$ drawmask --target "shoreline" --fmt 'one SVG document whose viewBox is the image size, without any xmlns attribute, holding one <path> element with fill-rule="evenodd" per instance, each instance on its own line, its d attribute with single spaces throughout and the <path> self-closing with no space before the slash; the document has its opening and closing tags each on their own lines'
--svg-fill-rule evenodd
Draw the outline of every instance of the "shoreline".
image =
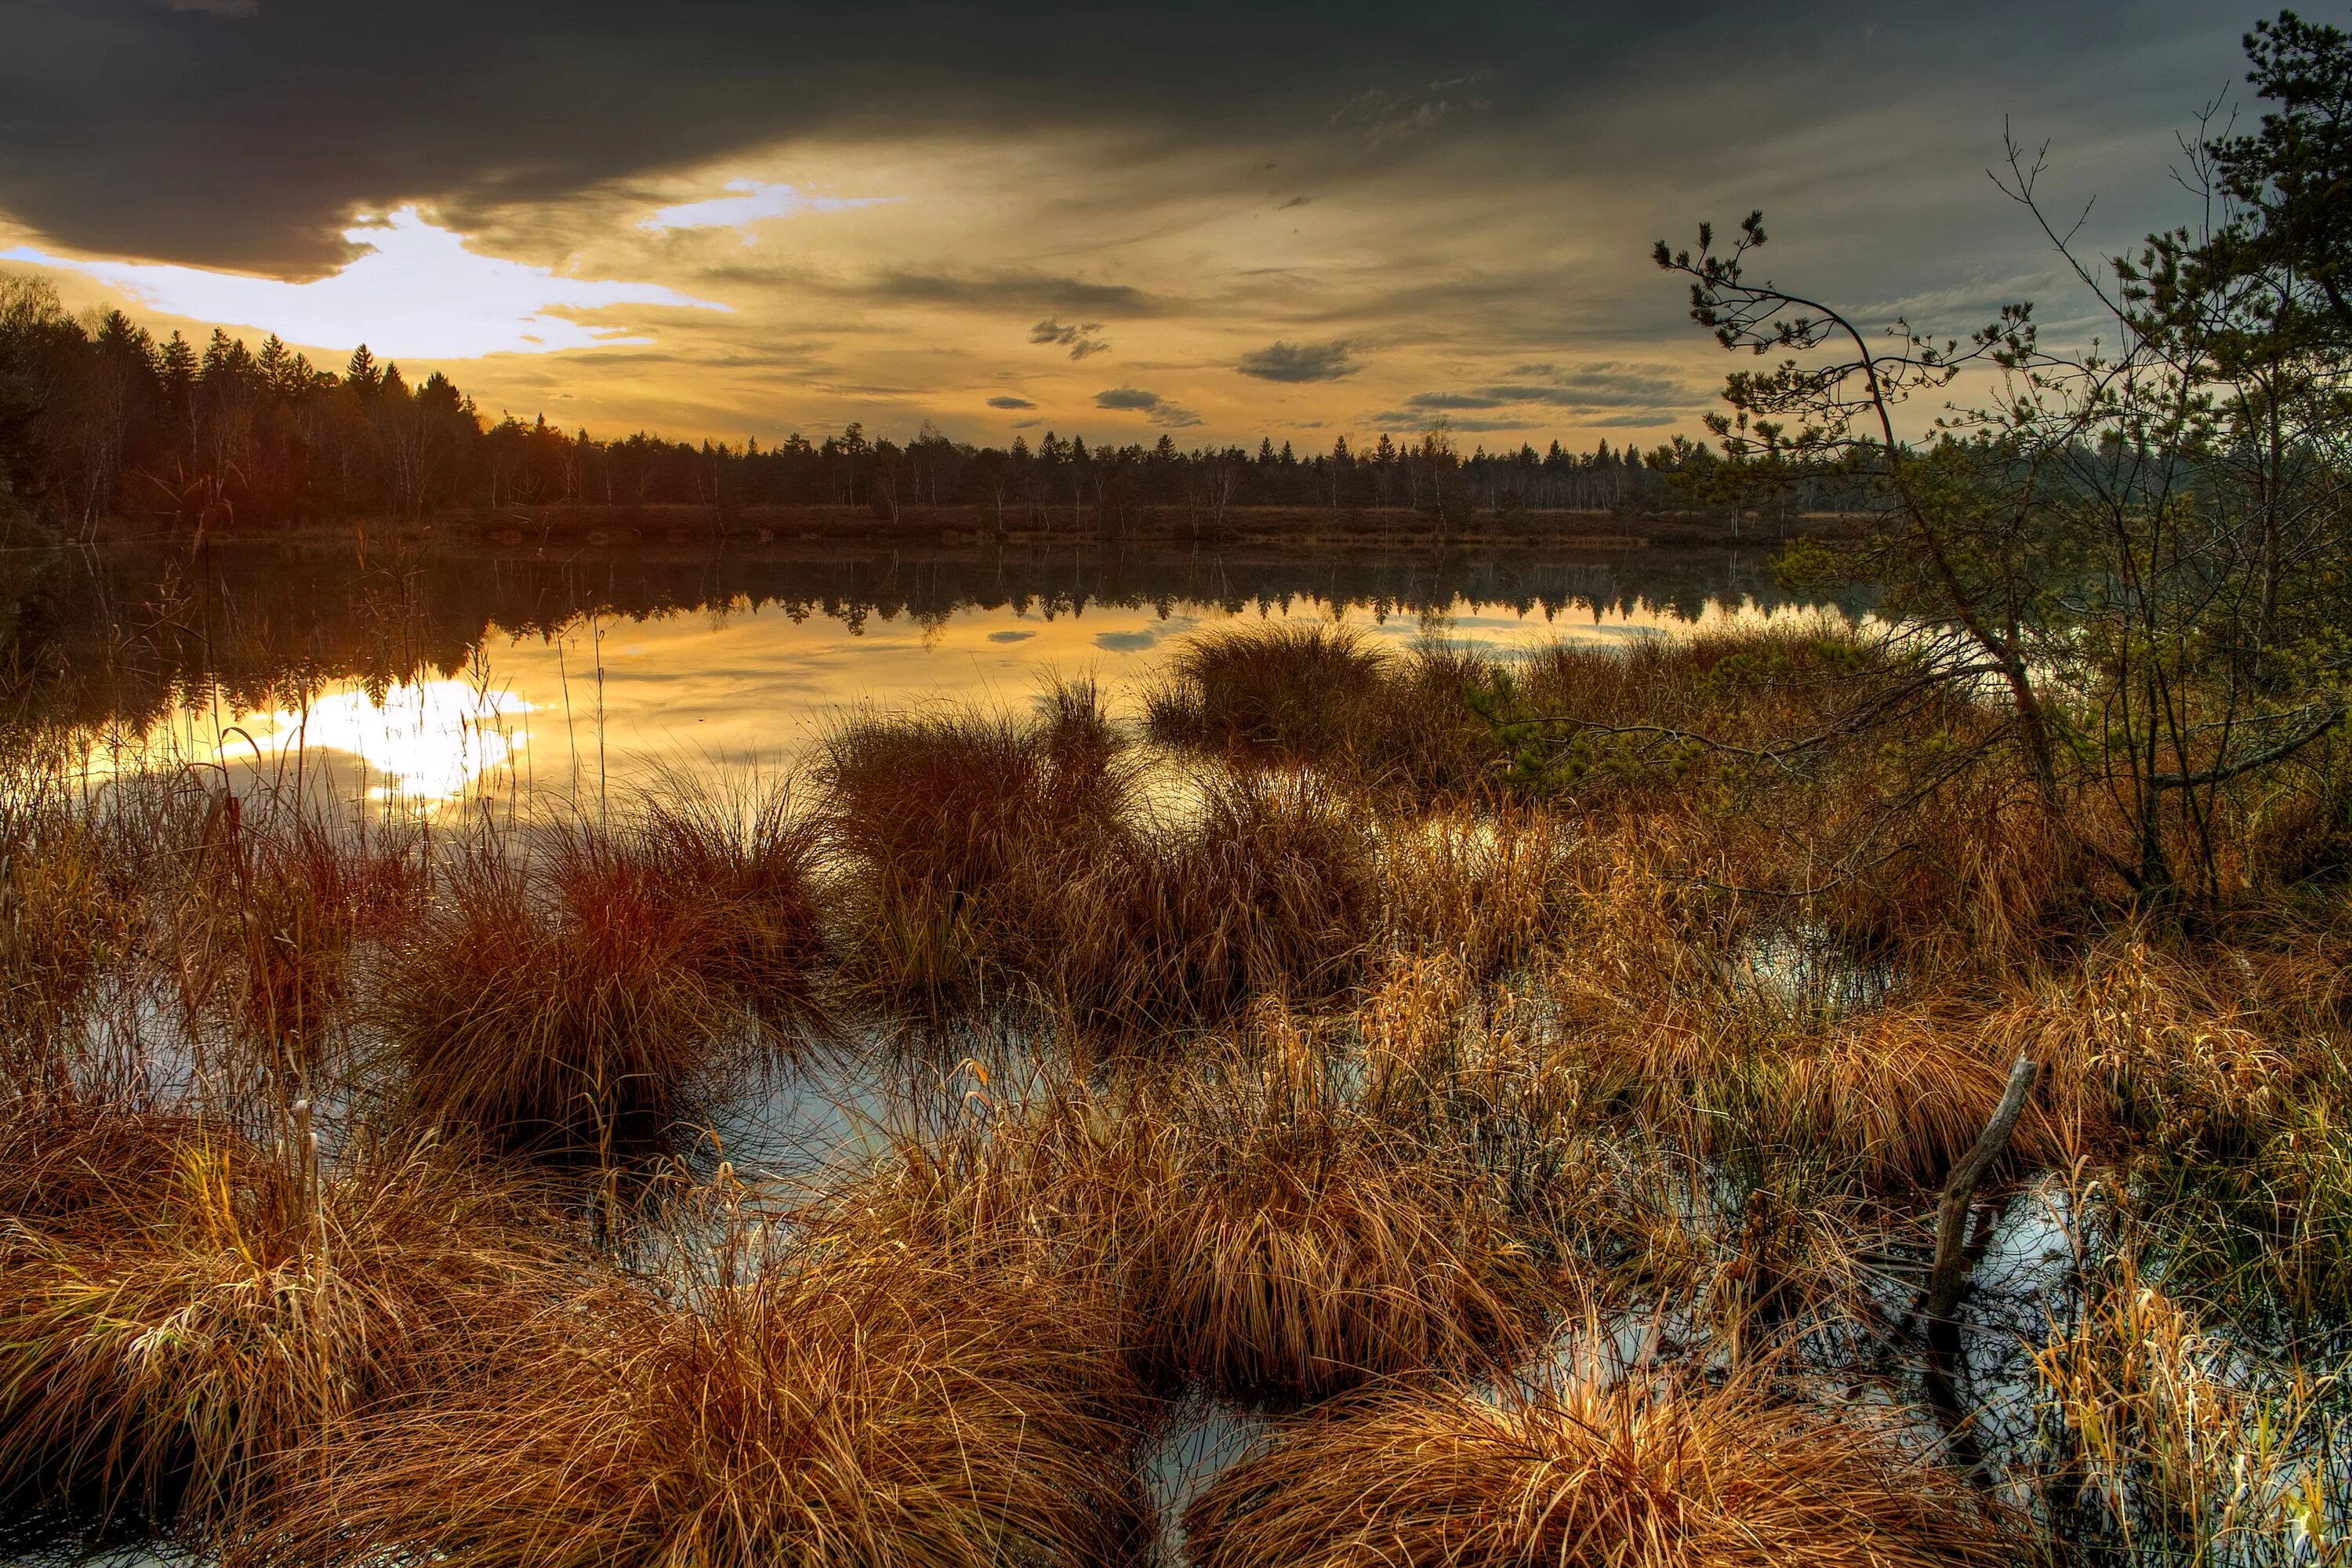
<svg viewBox="0 0 2352 1568">
<path fill-rule="evenodd" d="M 1401 509 L 1351 512 L 1279 507 L 1234 509 L 1206 521 L 1182 508 L 1141 509 L 1125 520 L 1056 520 L 1038 514 L 1003 527 L 985 507 L 912 507 L 879 519 L 865 508 L 821 506 L 751 508 L 718 512 L 701 506 L 564 506 L 448 510 L 425 519 L 344 519 L 273 529 L 215 528 L 208 537 L 223 542 L 323 544 L 371 540 L 507 546 L 559 543 L 606 547 L 686 543 L 966 548 L 996 545 L 1166 546 L 1426 553 L 1462 549 L 1618 551 L 1777 548 L 1790 539 L 1843 537 L 1861 521 L 1850 514 L 1806 513 L 1772 524 L 1698 514 L 1553 510 L 1476 514 L 1447 520 Z M 89 543 L 197 542 L 186 529 L 143 529 L 129 519 L 101 523 Z"/>
</svg>

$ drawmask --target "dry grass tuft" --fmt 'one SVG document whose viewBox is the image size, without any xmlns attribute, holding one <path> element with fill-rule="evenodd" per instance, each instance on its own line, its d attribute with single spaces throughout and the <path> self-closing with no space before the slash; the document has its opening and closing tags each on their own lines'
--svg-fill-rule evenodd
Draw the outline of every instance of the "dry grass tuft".
<svg viewBox="0 0 2352 1568">
<path fill-rule="evenodd" d="M 1128 1292 L 1160 1316 L 1158 1338 L 1171 1372 L 1231 1398 L 1284 1404 L 1325 1397 L 1376 1380 L 1497 1366 L 1530 1344 L 1549 1305 L 1540 1269 L 1479 1184 L 1336 1100 L 1319 1054 L 1277 1021 L 1269 1058 L 1213 1068 L 1166 1110 L 1164 1173 L 1128 1270 Z"/>
<path fill-rule="evenodd" d="M 1171 1025 L 1213 1022 L 1234 1016 L 1258 998 L 1325 999 L 1356 981 L 1381 915 L 1376 847 L 1359 804 L 1305 773 L 1236 773 L 1212 778 L 1196 810 L 1172 824 L 1130 841 L 1124 855 L 1106 857 L 1055 891 L 1059 915 L 1049 982 L 1055 998 L 1084 1025 L 1136 1038 Z"/>
<path fill-rule="evenodd" d="M 774 1025 L 808 1012 L 824 945 L 813 882 L 814 858 L 811 833 L 780 806 L 738 826 L 664 807 L 614 830 L 575 826 L 539 834 L 525 857 L 478 845 L 453 856 L 442 868 L 442 896 L 395 942 L 381 1005 L 409 1096 L 425 1119 L 501 1146 L 564 1153 L 648 1148 L 665 1138 L 698 1093 L 766 1058 Z"/>
<path fill-rule="evenodd" d="M 493 1358 L 502 1333 L 560 1289 L 568 1269 L 557 1250 L 531 1234 L 532 1211 L 515 1191 L 433 1153 L 366 1155 L 338 1170 L 322 1170 L 299 1126 L 276 1148 L 189 1117 L 50 1100 L 13 1104 L 1 1152 L 11 1216 L 0 1237 L 0 1482 L 32 1524 L 79 1528 L 113 1516 L 149 1521 L 202 1542 L 236 1531 L 317 1478 L 321 1445 L 371 1405 L 466 1380 Z"/>
<path fill-rule="evenodd" d="M 1153 737 L 1164 742 L 1193 746 L 1229 756 L 1300 763 L 1339 758 L 1355 742 L 1390 671 L 1390 659 L 1354 628 L 1342 624 L 1270 621 L 1194 634 L 1178 646 L 1166 665 L 1163 683 L 1147 697 L 1147 719 Z"/>
<path fill-rule="evenodd" d="M 323 1078 L 331 1044 L 353 996 L 355 952 L 364 930 L 394 928 L 425 891 L 424 860 L 412 843 L 345 842 L 315 818 L 243 825 L 241 814 L 204 848 L 173 923 L 175 990 L 192 1027 L 216 1019 L 227 1034 L 229 1079 L 243 1088 L 276 1085 L 283 1101 L 298 1098 Z"/>
<path fill-rule="evenodd" d="M 1226 1017 L 1259 993 L 1327 996 L 1348 984 L 1380 918 L 1374 838 L 1357 802 L 1305 774 L 1217 773 L 1206 781 L 1197 804 L 1158 823 L 1146 819 L 1120 745 L 1089 689 L 1064 689 L 1035 720 L 964 715 L 896 719 L 856 724 L 834 737 L 824 769 L 828 842 L 844 858 L 854 888 L 856 958 L 869 987 L 883 996 L 940 1007 L 1034 999 L 1091 1033 L 1137 1038 L 1166 1027 Z"/>
<path fill-rule="evenodd" d="M 1503 757 L 1493 730 L 1471 704 L 1469 693 L 1486 689 L 1493 671 L 1478 654 L 1436 643 L 1402 655 L 1391 654 L 1347 625 L 1271 622 L 1198 632 L 1180 645 L 1147 700 L 1148 731 L 1160 742 L 1245 763 L 1308 766 L 1390 797 L 1422 803 L 1485 795 L 1494 783 Z"/>
<path fill-rule="evenodd" d="M 501 1381 L 407 1411 L 387 1411 L 348 1447 L 304 1510 L 268 1542 L 269 1560 L 309 1565 L 431 1558 L 525 1568 L 753 1564 L 1107 1565 L 1129 1560 L 1139 1529 L 1129 1458 L 1133 1436 L 1101 1394 L 1108 1374 L 1084 1301 L 1012 1276 L 948 1271 L 898 1246 L 786 1253 L 770 1234 L 674 1306 L 635 1289 L 583 1302 L 583 1319 L 557 1326 L 542 1353 Z"/>
<path fill-rule="evenodd" d="M 788 787 L 774 787 L 734 795 L 674 791 L 654 801 L 621 833 L 625 850 L 642 862 L 649 878 L 677 898 L 691 896 L 702 904 L 696 963 L 710 980 L 775 1025 L 809 1021 L 820 1015 L 819 980 L 833 955 L 826 921 L 821 830 L 814 816 L 800 810 Z"/>
<path fill-rule="evenodd" d="M 29 810 L 20 815 L 0 852 L 0 1069 L 16 1084 L 54 1079 L 81 1023 L 152 939 L 146 911 L 112 845 L 86 822 L 60 811 Z"/>
<path fill-rule="evenodd" d="M 1062 884 L 1119 853 L 1130 834 L 1131 781 L 1090 689 L 1058 692 L 1048 715 L 1030 721 L 971 714 L 901 716 L 855 722 L 831 737 L 818 773 L 825 792 L 824 821 L 827 845 L 845 863 L 856 896 L 856 957 L 867 984 L 887 996 L 919 998 L 935 1006 L 971 1003 L 1010 973 L 1030 973 L 1055 943 L 1055 900 Z"/>
<path fill-rule="evenodd" d="M 1192 1561 L 1204 1568 L 1340 1568 L 1372 1563 L 1549 1563 L 1563 1568 L 1843 1568 L 2012 1563 L 2018 1547 L 1959 1473 L 1906 1458 L 1868 1416 L 1776 1397 L 1760 1378 L 1743 1374 L 1718 1387 L 1606 1385 L 1566 1379 L 1492 1397 L 1466 1388 L 1381 1394 L 1313 1413 L 1224 1472 L 1186 1511 Z"/>
<path fill-rule="evenodd" d="M 2021 977 L 1984 1024 L 1988 1037 L 2007 1055 L 2026 1054 L 2045 1064 L 2044 1106 L 2073 1144 L 2115 1144 L 2118 1139 L 2147 1140 L 2156 1149 L 2234 1155 L 2257 1146 L 2299 1084 L 2326 1064 L 2326 1051 L 2292 1052 L 2268 1030 L 2249 966 L 2227 974 L 2157 946 L 2143 932 L 2126 931 L 2062 967 L 2042 967 Z"/>
<path fill-rule="evenodd" d="M 1571 889 L 1575 843 L 1566 821 L 1548 810 L 1505 805 L 1484 812 L 1454 807 L 1383 825 L 1381 858 L 1390 922 L 1399 938 L 1415 952 L 1448 953 L 1480 977 L 1493 977 L 1520 963 L 1543 944 L 1563 917 L 1562 904 Z"/>
<path fill-rule="evenodd" d="M 2127 1246 L 2099 1267 L 2077 1314 L 2032 1352 L 2046 1467 L 2040 1478 L 2063 1530 L 2124 1560 L 2148 1562 L 2334 1562 L 2350 1547 L 2340 1510 L 2342 1416 L 2331 1390 L 2301 1367 L 2276 1365 L 2225 1332 L 2216 1332 L 2148 1276 Z"/>
</svg>

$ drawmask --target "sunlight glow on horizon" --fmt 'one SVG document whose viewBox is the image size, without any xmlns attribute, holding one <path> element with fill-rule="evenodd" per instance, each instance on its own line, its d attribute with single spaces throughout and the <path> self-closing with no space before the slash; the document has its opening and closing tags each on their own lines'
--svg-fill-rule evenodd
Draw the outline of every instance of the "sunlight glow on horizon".
<svg viewBox="0 0 2352 1568">
<path fill-rule="evenodd" d="M 143 305 L 175 316 L 271 332 L 291 343 L 341 351 L 367 343 L 378 358 L 467 359 L 499 353 L 539 354 L 572 349 L 647 343 L 655 340 L 623 328 L 591 326 L 552 312 L 632 305 L 732 312 L 730 305 L 688 296 L 664 285 L 577 279 L 544 268 L 476 253 L 457 232 L 436 226 L 411 205 L 345 231 L 346 239 L 368 248 L 331 274 L 305 282 L 164 264 L 59 258 L 26 246 L 0 253 L 0 259 L 78 272 L 121 291 Z"/>
</svg>

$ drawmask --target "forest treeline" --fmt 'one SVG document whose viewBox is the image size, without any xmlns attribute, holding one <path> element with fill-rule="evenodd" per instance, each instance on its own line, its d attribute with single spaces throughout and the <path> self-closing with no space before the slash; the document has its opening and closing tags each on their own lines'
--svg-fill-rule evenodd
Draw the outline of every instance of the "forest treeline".
<svg viewBox="0 0 2352 1568">
<path fill-rule="evenodd" d="M 1644 455 L 1632 447 L 1463 452 L 1443 429 L 1300 456 L 1289 442 L 1182 449 L 1165 433 L 1155 444 L 1098 445 L 1052 432 L 1001 448 L 954 442 L 928 423 L 903 443 L 853 425 L 814 441 L 797 433 L 772 444 L 675 440 L 642 432 L 612 440 L 504 414 L 493 422 L 442 372 L 415 384 L 362 346 L 340 373 L 321 369 L 272 335 L 257 351 L 218 329 L 201 350 L 176 332 L 160 342 L 119 310 L 75 317 L 43 279 L 0 274 L 0 481 L 42 522 L 80 535 L 111 517 L 260 531 L 333 518 L 424 517 L 443 510 L 532 506 L 702 506 L 722 516 L 736 509 L 801 505 L 863 507 L 891 520 L 905 507 L 975 506 L 1006 527 L 1059 515 L 1115 531 L 1145 508 L 1181 508 L 1213 524 L 1234 508 L 1412 509 L 1444 515 L 1519 510 L 1642 510 L 1710 499 L 1705 480 L 1718 463 L 1706 444 L 1679 440 Z M 1776 496 L 1783 511 L 1836 504 L 1841 491 L 1825 471 Z"/>
</svg>

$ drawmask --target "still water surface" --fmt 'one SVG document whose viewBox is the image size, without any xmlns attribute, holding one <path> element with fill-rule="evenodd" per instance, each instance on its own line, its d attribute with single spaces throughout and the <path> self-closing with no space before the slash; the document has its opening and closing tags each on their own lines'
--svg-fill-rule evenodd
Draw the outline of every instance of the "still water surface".
<svg viewBox="0 0 2352 1568">
<path fill-rule="evenodd" d="M 1589 554 L 1242 556 L 1066 546 L 814 555 L 736 551 L 245 546 L 204 551 L 47 552 L 11 567 L 15 663 L 45 672 L 33 699 L 18 703 L 68 730 L 94 778 L 141 765 L 217 767 L 246 784 L 301 773 L 342 798 L 431 812 L 464 800 L 594 796 L 679 773 L 788 770 L 845 711 L 946 702 L 1020 707 L 1053 679 L 1089 677 L 1128 714 L 1178 638 L 1236 620 L 1341 620 L 1397 648 L 1434 637 L 1507 658 L 1559 638 L 1616 644 L 1738 619 L 1813 613 L 1822 605 L 1779 590 L 1763 554 L 1629 550 Z"/>
</svg>

